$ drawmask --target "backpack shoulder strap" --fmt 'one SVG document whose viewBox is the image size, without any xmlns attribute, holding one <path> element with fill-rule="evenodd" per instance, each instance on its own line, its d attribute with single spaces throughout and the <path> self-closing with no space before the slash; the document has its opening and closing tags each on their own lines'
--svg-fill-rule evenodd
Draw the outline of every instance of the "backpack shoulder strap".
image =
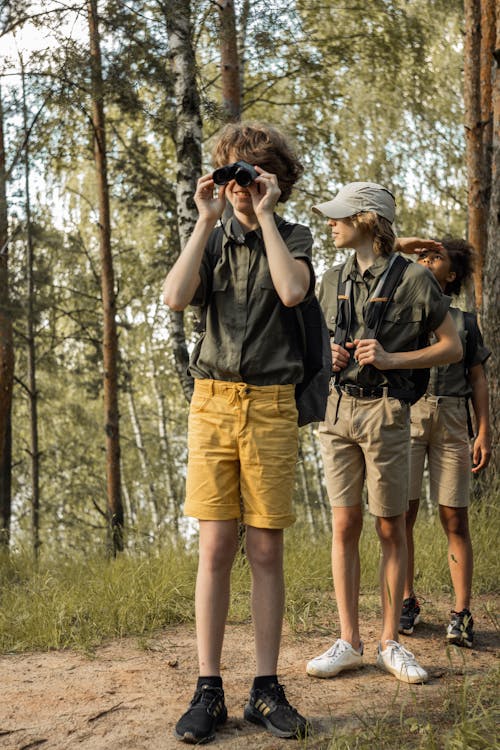
<svg viewBox="0 0 500 750">
<path fill-rule="evenodd" d="M 466 342 L 464 358 L 464 366 L 466 373 L 467 373 L 473 361 L 478 345 L 478 330 L 476 317 L 474 313 L 467 312 L 463 312 L 463 318 L 464 328 L 466 332 Z"/>
<path fill-rule="evenodd" d="M 343 274 L 345 267 L 345 262 L 339 270 L 337 289 L 337 312 L 335 325 L 334 342 L 344 347 L 348 336 L 351 323 L 352 299 L 351 300 L 352 288 L 352 279 L 343 280 Z"/>
<path fill-rule="evenodd" d="M 385 311 L 390 304 L 399 285 L 411 261 L 408 261 L 398 254 L 394 254 L 391 258 L 386 269 L 382 275 L 372 296 L 369 301 L 369 307 L 365 312 L 366 338 L 377 338 Z"/>
</svg>

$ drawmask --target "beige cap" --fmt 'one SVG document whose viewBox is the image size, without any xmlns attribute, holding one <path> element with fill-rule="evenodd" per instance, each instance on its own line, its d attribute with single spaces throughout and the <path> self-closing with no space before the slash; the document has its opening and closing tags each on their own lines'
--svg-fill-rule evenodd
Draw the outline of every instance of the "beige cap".
<svg viewBox="0 0 500 750">
<path fill-rule="evenodd" d="M 392 193 L 386 188 L 376 183 L 364 182 L 354 182 L 343 186 L 333 200 L 311 207 L 314 212 L 333 219 L 340 219 L 347 218 L 364 211 L 373 211 L 393 224 L 395 216 L 395 199 Z"/>
</svg>

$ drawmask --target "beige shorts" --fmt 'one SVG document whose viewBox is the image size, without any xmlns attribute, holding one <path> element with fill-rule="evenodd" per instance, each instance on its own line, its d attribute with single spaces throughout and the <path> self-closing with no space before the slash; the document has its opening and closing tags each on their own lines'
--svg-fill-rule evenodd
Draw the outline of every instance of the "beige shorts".
<svg viewBox="0 0 500 750">
<path fill-rule="evenodd" d="M 411 408 L 411 451 L 410 474 L 410 500 L 420 498 L 425 459 L 427 455 L 430 483 L 431 499 L 442 505 L 459 508 L 469 506 L 471 467 L 471 462 L 467 422 L 466 402 L 464 398 L 452 397 L 438 397 L 426 395 Z"/>
<path fill-rule="evenodd" d="M 374 516 L 391 517 L 406 512 L 408 505 L 408 480 L 410 437 L 409 405 L 387 396 L 375 399 L 361 399 L 342 393 L 339 404 L 339 395 L 334 390 L 329 398 L 325 420 L 319 427 L 319 436 L 324 464 L 327 489 L 331 505 L 335 507 L 351 507 L 361 503 L 363 484 L 366 478 L 369 510 Z"/>
<path fill-rule="evenodd" d="M 297 412 L 293 385 L 271 386 L 249 386 L 243 383 L 208 380 L 195 380 L 195 388 L 189 412 L 188 441 L 189 458 L 187 472 L 185 514 L 203 520 L 219 520 L 242 519 L 244 523 L 258 528 L 281 529 L 289 526 L 296 520 L 291 508 L 298 449 Z"/>
</svg>

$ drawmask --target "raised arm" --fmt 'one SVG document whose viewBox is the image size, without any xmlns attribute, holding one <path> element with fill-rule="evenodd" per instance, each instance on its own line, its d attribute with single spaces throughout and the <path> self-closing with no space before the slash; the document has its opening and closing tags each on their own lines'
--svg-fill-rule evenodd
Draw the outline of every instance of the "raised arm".
<svg viewBox="0 0 500 750">
<path fill-rule="evenodd" d="M 198 181 L 197 188 L 194 199 L 198 209 L 199 216 L 192 233 L 188 241 L 165 279 L 163 287 L 163 300 L 173 310 L 183 310 L 191 301 L 200 283 L 200 276 L 199 271 L 205 247 L 211 232 L 224 209 L 225 203 L 225 186 L 219 187 L 218 196 L 214 197 L 214 182 L 210 173 L 201 177 Z"/>
<path fill-rule="evenodd" d="M 256 167 L 259 177 L 249 189 L 251 195 L 255 213 L 261 228 L 271 275 L 276 291 L 284 305 L 291 307 L 297 305 L 305 298 L 310 286 L 310 269 L 305 261 L 294 258 L 289 251 L 277 228 L 274 218 L 274 209 L 280 194 L 276 176 Z"/>
</svg>

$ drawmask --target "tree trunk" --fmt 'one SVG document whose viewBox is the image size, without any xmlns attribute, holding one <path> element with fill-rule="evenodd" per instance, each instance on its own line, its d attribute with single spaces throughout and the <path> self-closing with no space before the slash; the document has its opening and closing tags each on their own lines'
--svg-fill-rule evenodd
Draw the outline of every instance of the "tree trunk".
<svg viewBox="0 0 500 750">
<path fill-rule="evenodd" d="M 107 172 L 106 146 L 102 70 L 97 8 L 97 0 L 88 0 L 88 13 L 90 44 L 92 88 L 92 116 L 97 183 L 98 187 L 102 299 L 103 307 L 103 355 L 104 377 L 104 398 L 106 450 L 107 492 L 107 504 L 110 544 L 113 554 L 123 550 L 123 531 L 124 519 L 121 491 L 117 361 L 118 359 L 118 342 L 115 316 L 116 312 L 116 301 L 111 243 L 109 196 Z"/>
<path fill-rule="evenodd" d="M 191 6 L 190 0 L 176 0 L 165 5 L 167 30 L 176 102 L 176 114 L 175 137 L 177 168 L 176 201 L 178 230 L 181 249 L 185 246 L 197 219 L 197 212 L 193 197 L 196 189 L 197 180 L 201 174 L 201 152 L 202 128 L 199 97 L 196 76 L 196 63 L 192 41 Z M 186 344 L 183 317 L 183 313 L 171 311 L 170 316 L 170 329 L 177 372 L 185 397 L 190 400 L 193 389 L 193 381 L 187 373 L 189 358 Z"/>
<path fill-rule="evenodd" d="M 493 53 L 492 98 L 493 124 L 491 180 L 492 186 L 488 222 L 488 244 L 484 274 L 484 311 L 483 324 L 487 343 L 493 354 L 488 362 L 488 373 L 493 453 L 491 467 L 487 470 L 492 485 L 499 475 L 500 465 L 500 455 L 497 447 L 500 439 L 500 384 L 499 380 L 500 370 L 500 310 L 498 304 L 500 297 L 500 6 L 497 11 L 495 48 Z"/>
<path fill-rule="evenodd" d="M 220 13 L 220 38 L 221 60 L 222 100 L 226 121 L 239 121 L 241 117 L 241 88 L 240 65 L 238 53 L 236 24 L 234 4 L 233 0 L 216 0 Z"/>
<path fill-rule="evenodd" d="M 8 547 L 10 530 L 11 502 L 11 417 L 14 370 L 14 359 L 12 313 L 10 302 L 8 270 L 8 230 L 6 158 L 3 133 L 3 115 L 2 98 L 0 89 L 0 517 L 0 544 Z"/>
<path fill-rule="evenodd" d="M 30 164 L 29 137 L 24 66 L 21 58 L 24 143 L 25 209 L 26 219 L 27 256 L 26 261 L 27 287 L 27 339 L 28 389 L 30 420 L 30 443 L 31 481 L 32 494 L 31 499 L 32 535 L 32 545 L 34 558 L 38 560 L 40 544 L 40 504 L 39 481 L 39 455 L 38 422 L 38 398 L 36 376 L 36 345 L 35 318 L 34 253 L 31 217 L 30 186 Z"/>
<path fill-rule="evenodd" d="M 152 473 L 150 469 L 144 444 L 141 426 L 139 420 L 135 403 L 134 395 L 132 389 L 131 378 L 128 383 L 127 396 L 129 410 L 129 414 L 135 443 L 139 458 L 143 478 L 142 485 L 148 488 L 150 510 L 152 510 L 153 522 L 154 528 L 152 532 L 153 537 L 157 539 L 160 528 L 161 518 L 156 489 L 152 477 Z"/>
<path fill-rule="evenodd" d="M 491 172 L 489 168 L 491 149 L 491 105 L 492 39 L 488 24 L 491 13 L 491 0 L 465 0 L 464 5 L 465 12 L 464 87 L 466 148 L 468 182 L 468 238 L 476 252 L 474 280 L 476 303 L 476 308 L 481 312 L 483 297 L 483 273 L 487 243 L 487 222 L 489 201 L 491 186 Z"/>
</svg>

